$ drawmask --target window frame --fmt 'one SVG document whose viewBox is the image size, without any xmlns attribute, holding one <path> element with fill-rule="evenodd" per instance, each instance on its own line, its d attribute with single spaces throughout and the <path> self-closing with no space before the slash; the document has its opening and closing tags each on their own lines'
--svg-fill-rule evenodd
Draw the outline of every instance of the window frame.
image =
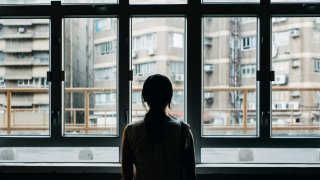
<svg viewBox="0 0 320 180">
<path fill-rule="evenodd" d="M 305 4 L 297 3 L 285 3 L 286 8 L 282 8 L 285 4 L 281 3 L 272 4 L 269 0 L 263 0 L 259 3 L 247 4 L 203 4 L 199 1 L 189 0 L 188 4 L 160 5 L 164 7 L 159 9 L 159 5 L 129 5 L 129 0 L 122 0 L 117 4 L 111 4 L 95 6 L 85 4 L 77 5 L 62 5 L 58 2 L 53 2 L 49 5 L 32 5 L 24 7 L 24 11 L 17 11 L 19 5 L 10 6 L 6 5 L 0 6 L 0 16 L 14 18 L 44 18 L 50 19 L 50 73 L 50 86 L 49 90 L 50 102 L 50 118 L 51 128 L 50 137 L 0 137 L 0 147 L 80 147 L 118 147 L 121 153 L 121 141 L 123 128 L 128 121 L 130 83 L 128 77 L 132 75 L 130 71 L 130 46 L 128 42 L 130 35 L 130 18 L 136 16 L 169 16 L 186 16 L 187 28 L 185 38 L 186 50 L 186 71 L 187 81 L 185 95 L 185 117 L 190 125 L 195 139 L 196 159 L 197 163 L 201 163 L 201 148 L 232 147 L 287 148 L 320 148 L 320 138 L 316 137 L 306 138 L 299 138 L 291 137 L 277 138 L 271 137 L 270 121 L 271 117 L 271 88 L 272 74 L 271 67 L 272 33 L 271 29 L 272 23 L 272 17 L 308 16 L 313 17 L 319 17 L 320 3 Z M 202 17 L 213 16 L 222 17 L 229 16 L 258 17 L 258 32 L 256 48 L 258 58 L 257 65 L 257 95 L 258 99 L 257 116 L 259 135 L 255 137 L 201 137 L 201 131 L 202 125 L 200 120 L 202 116 L 202 74 L 203 62 L 198 60 L 203 58 L 202 31 Z M 63 38 L 63 29 L 62 20 L 66 17 L 108 17 L 111 16 L 119 18 L 118 27 L 118 73 L 117 118 L 119 123 L 117 136 L 109 137 L 64 137 L 62 119 L 63 103 L 63 60 L 61 39 Z"/>
</svg>

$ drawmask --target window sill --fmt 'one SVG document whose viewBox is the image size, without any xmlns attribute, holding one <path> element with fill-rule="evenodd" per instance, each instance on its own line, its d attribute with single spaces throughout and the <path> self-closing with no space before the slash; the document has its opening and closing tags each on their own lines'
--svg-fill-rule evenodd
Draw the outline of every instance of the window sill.
<svg viewBox="0 0 320 180">
<path fill-rule="evenodd" d="M 197 174 L 292 174 L 294 171 L 294 174 L 320 174 L 320 164 L 197 164 Z M 91 163 L 86 163 L 0 163 L 0 173 L 65 173 L 107 173 L 116 174 L 120 173 L 121 169 L 121 164 L 117 163 Z"/>
</svg>

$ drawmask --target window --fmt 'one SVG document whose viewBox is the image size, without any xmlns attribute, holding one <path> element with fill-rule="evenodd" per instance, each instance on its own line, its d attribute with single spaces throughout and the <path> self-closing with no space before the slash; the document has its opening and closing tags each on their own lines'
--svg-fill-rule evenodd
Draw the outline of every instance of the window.
<svg viewBox="0 0 320 180">
<path fill-rule="evenodd" d="M 61 5 L 50 5 L 51 1 L 25 0 L 1 0 L 0 39 L 0 141 L 2 146 L 0 154 L 8 149 L 17 154 L 10 162 L 110 162 L 119 163 L 122 133 L 126 123 L 143 119 L 146 111 L 141 102 L 141 92 L 143 84 L 149 75 L 157 73 L 166 75 L 173 84 L 173 94 L 171 108 L 168 112 L 179 120 L 188 122 L 194 134 L 197 163 L 282 163 L 317 163 L 320 145 L 320 104 L 319 91 L 320 53 L 319 44 L 320 40 L 319 5 L 316 1 L 274 0 L 270 1 L 248 0 L 120 0 L 63 0 Z M 23 5 L 23 11 L 16 14 L 10 10 Z M 0 162 L 9 162 L 1 158 Z M 17 19 L 18 15 L 24 19 Z"/>
<path fill-rule="evenodd" d="M 183 42 L 184 44 L 184 40 L 183 35 L 184 34 L 178 33 L 173 32 L 169 34 L 169 47 L 179 48 L 183 48 L 184 46 Z"/>
<path fill-rule="evenodd" d="M 106 68 L 103 68 L 95 69 L 95 81 L 99 81 L 103 80 L 112 79 L 116 77 L 116 68 L 114 67 L 110 67 Z"/>
<path fill-rule="evenodd" d="M 108 54 L 115 52 L 116 46 L 116 42 L 114 41 L 109 41 L 111 42 L 106 42 L 98 45 L 96 46 L 97 52 L 99 55 L 103 55 Z"/>
<path fill-rule="evenodd" d="M 105 31 L 111 29 L 111 25 L 112 23 L 111 19 L 98 19 L 96 20 L 95 21 L 95 30 L 96 32 Z"/>
<path fill-rule="evenodd" d="M 251 36 L 249 37 L 243 37 L 242 40 L 242 50 L 248 50 L 255 49 L 256 47 L 256 38 L 255 36 Z"/>
<path fill-rule="evenodd" d="M 0 51 L 0 63 L 4 61 L 5 59 L 5 54 L 4 53 Z"/>
<path fill-rule="evenodd" d="M 254 64 L 248 64 L 246 65 L 242 65 L 241 69 L 241 73 L 242 77 L 255 77 L 256 73 L 256 65 Z"/>
<path fill-rule="evenodd" d="M 137 76 L 147 76 L 153 74 L 155 70 L 155 62 L 152 62 L 150 63 L 135 64 L 134 67 L 134 74 Z"/>
<path fill-rule="evenodd" d="M 184 74 L 184 63 L 182 62 L 177 62 L 173 61 L 170 63 L 171 73 L 174 74 Z"/>
<path fill-rule="evenodd" d="M 0 87 L 2 87 L 2 88 L 6 86 L 5 81 L 3 77 L 0 77 Z"/>
<path fill-rule="evenodd" d="M 314 59 L 314 72 L 315 72 L 319 73 L 320 71 L 320 59 Z"/>
<path fill-rule="evenodd" d="M 273 44 L 277 45 L 275 46 L 281 46 L 290 44 L 289 43 L 289 31 L 284 31 L 282 32 L 273 32 Z"/>
<path fill-rule="evenodd" d="M 146 50 L 150 48 L 156 48 L 156 34 L 154 33 L 150 34 L 141 35 L 133 37 L 132 42 L 132 48 L 134 51 L 137 50 L 141 50 L 146 49 Z M 138 21 L 135 19 L 141 19 L 139 18 L 134 18 L 134 21 Z"/>
</svg>

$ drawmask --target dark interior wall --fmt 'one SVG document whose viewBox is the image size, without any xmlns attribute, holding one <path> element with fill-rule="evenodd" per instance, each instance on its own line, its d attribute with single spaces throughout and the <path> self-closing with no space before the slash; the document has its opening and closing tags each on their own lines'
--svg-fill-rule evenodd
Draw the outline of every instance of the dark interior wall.
<svg viewBox="0 0 320 180">
<path fill-rule="evenodd" d="M 22 180 L 120 180 L 120 174 L 114 174 L 92 173 L 85 173 L 87 174 L 76 173 L 72 174 L 72 173 L 65 174 L 61 173 L 50 173 L 42 174 L 0 174 L 0 180 L 11 180 L 15 179 Z M 320 180 L 320 172 L 317 174 L 294 174 L 294 171 L 293 174 L 260 174 L 256 175 L 252 174 L 237 174 L 239 175 L 234 174 L 230 175 L 231 174 L 210 174 L 204 175 L 202 174 L 197 176 L 199 180 L 256 180 L 260 180 L 264 179 L 273 180 Z"/>
</svg>

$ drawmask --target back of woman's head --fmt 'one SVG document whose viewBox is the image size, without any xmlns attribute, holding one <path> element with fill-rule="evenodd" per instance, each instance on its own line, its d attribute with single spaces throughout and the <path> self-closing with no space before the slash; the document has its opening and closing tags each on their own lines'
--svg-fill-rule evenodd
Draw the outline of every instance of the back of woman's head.
<svg viewBox="0 0 320 180">
<path fill-rule="evenodd" d="M 173 91 L 171 82 L 167 77 L 159 74 L 155 74 L 148 77 L 145 82 L 143 86 L 142 93 L 142 100 L 144 107 L 146 102 L 150 108 L 145 117 L 144 120 L 146 126 L 147 136 L 149 142 L 157 142 L 161 139 L 163 131 L 162 121 L 166 118 L 168 118 L 166 115 L 166 108 L 168 105 L 170 109 L 170 107 Z"/>
<path fill-rule="evenodd" d="M 165 76 L 159 74 L 155 74 L 148 77 L 145 82 L 143 86 L 142 93 L 142 100 L 147 103 L 151 111 L 152 110 L 159 110 L 164 108 L 168 105 L 170 109 L 170 105 L 172 97 L 173 92 L 172 85 L 169 79 Z"/>
</svg>

